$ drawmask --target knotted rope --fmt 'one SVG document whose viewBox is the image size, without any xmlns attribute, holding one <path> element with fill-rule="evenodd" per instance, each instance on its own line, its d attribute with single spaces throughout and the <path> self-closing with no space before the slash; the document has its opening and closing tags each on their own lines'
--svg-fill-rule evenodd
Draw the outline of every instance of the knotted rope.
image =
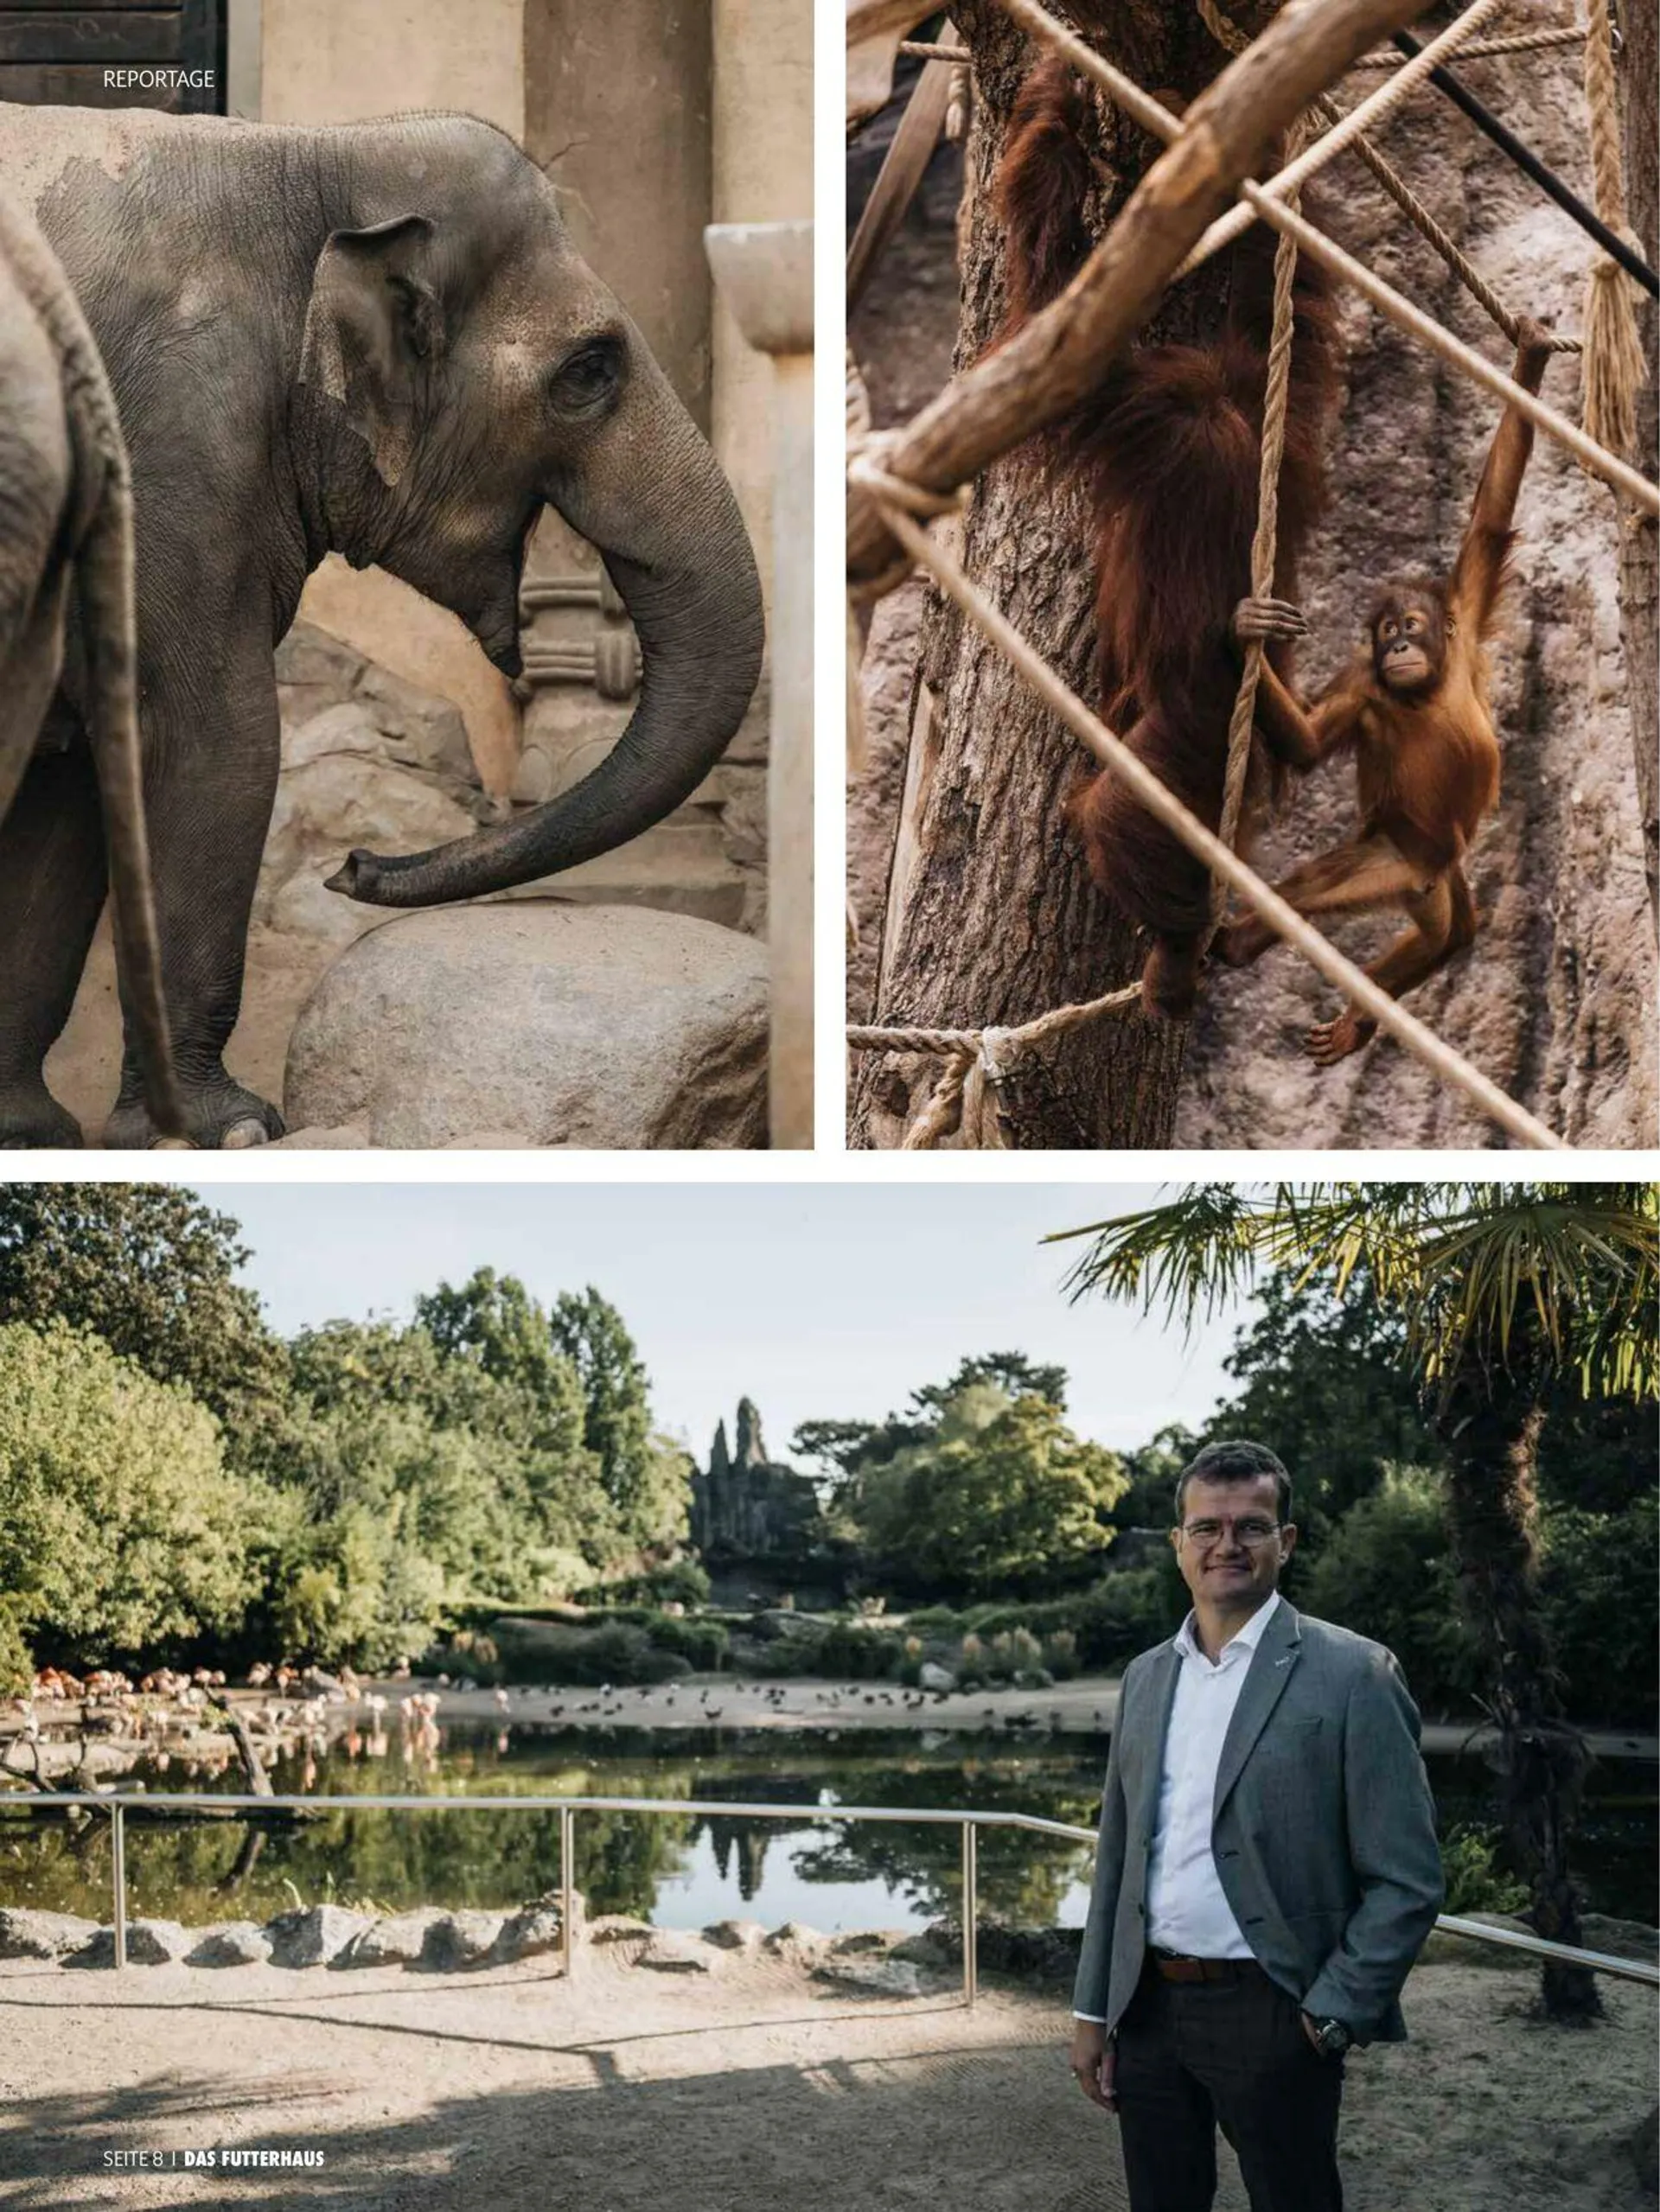
<svg viewBox="0 0 1660 2212">
<path fill-rule="evenodd" d="M 1644 379 L 1645 367 L 1628 281 L 1609 253 L 1599 251 L 1592 265 L 1582 319 L 1584 342 L 1582 419 L 1587 433 L 1616 453 L 1629 456 L 1635 443 L 1635 396 Z M 1587 0 L 1584 83 L 1589 118 L 1595 208 L 1600 220 L 1634 246 L 1638 245 L 1627 217 L 1611 24 L 1607 0 Z"/>
<path fill-rule="evenodd" d="M 1108 1014 L 1124 1010 L 1140 999 L 1139 981 L 1089 1002 L 1063 1006 L 1015 1027 L 988 1026 L 979 1030 L 851 1026 L 846 1035 L 852 1049 L 942 1055 L 947 1061 L 924 1109 L 903 1138 L 900 1149 L 930 1149 L 959 1131 L 971 1149 L 1010 1149 L 1011 1138 L 1002 1087 L 1021 1058 L 1043 1042 Z"/>
</svg>

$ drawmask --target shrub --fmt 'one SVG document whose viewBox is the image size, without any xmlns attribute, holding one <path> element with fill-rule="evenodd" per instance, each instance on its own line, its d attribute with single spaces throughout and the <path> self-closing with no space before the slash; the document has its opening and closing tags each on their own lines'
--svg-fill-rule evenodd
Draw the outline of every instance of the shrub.
<svg viewBox="0 0 1660 2212">
<path fill-rule="evenodd" d="M 596 1603 L 657 1606 L 674 1602 L 698 1608 L 707 1603 L 711 1592 L 710 1577 L 699 1562 L 690 1558 L 649 1569 L 639 1574 L 598 1584 L 590 1593 Z"/>
<path fill-rule="evenodd" d="M 718 1671 L 729 1658 L 730 1638 L 726 1628 L 718 1622 L 687 1619 L 660 1614 L 647 1622 L 647 1632 L 654 1648 L 677 1654 L 686 1661 L 689 1667 L 697 1671 Z"/>
<path fill-rule="evenodd" d="M 1519 1914 L 1529 1902 L 1526 1886 L 1497 1865 L 1497 1831 L 1482 1824 L 1452 1825 L 1441 1839 L 1440 1851 L 1446 1891 L 1443 1911 L 1458 1916 L 1483 1912 Z"/>
<path fill-rule="evenodd" d="M 1563 1675 L 1567 1710 L 1578 1718 L 1631 1723 L 1651 1723 L 1657 1710 L 1657 1685 L 1652 1665 L 1632 1665 L 1633 1653 L 1653 1653 L 1660 1627 L 1660 1584 L 1655 1574 L 1657 1496 L 1653 1494 L 1614 1514 L 1599 1514 L 1573 1508 L 1555 1508 L 1544 1515 L 1540 1591 L 1555 1659 Z"/>
<path fill-rule="evenodd" d="M 504 1620 L 498 1624 L 497 1634 L 504 1679 L 572 1686 L 654 1683 L 674 1679 L 691 1672 L 687 1661 L 678 1653 L 658 1648 L 640 1626 L 614 1622 L 592 1629 L 565 1627 L 558 1623 Z"/>
<path fill-rule="evenodd" d="M 810 1655 L 809 1663 L 798 1665 L 794 1671 L 849 1676 L 858 1679 L 879 1679 L 897 1673 L 904 1656 L 903 1639 L 897 1633 L 836 1620 L 830 1626 Z"/>
<path fill-rule="evenodd" d="M 1307 1611 L 1385 1644 L 1400 1661 L 1416 1701 L 1428 1711 L 1466 1705 L 1479 1684 L 1478 1663 L 1472 1639 L 1462 1618 L 1440 1482 L 1419 1469 L 1390 1469 L 1380 1490 L 1357 1502 L 1331 1532 L 1307 1577 L 1304 1600 Z"/>
</svg>

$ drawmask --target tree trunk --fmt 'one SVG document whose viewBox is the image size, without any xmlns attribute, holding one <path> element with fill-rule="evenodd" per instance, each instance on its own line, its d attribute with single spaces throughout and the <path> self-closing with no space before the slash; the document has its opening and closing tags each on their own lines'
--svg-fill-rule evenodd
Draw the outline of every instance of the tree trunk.
<svg viewBox="0 0 1660 2212">
<path fill-rule="evenodd" d="M 1455 1559 L 1466 1608 L 1478 1637 L 1499 1740 L 1497 1757 L 1504 1822 L 1516 1862 L 1532 1881 L 1531 1921 L 1538 1935 L 1565 1944 L 1581 1944 L 1578 1896 L 1567 1867 L 1567 1845 L 1587 1758 L 1581 1737 L 1566 1721 L 1536 1586 L 1536 1450 L 1545 1414 L 1523 1342 L 1516 1342 L 1510 1373 L 1472 1362 L 1454 1380 L 1442 1425 L 1451 1462 L 1449 1500 Z M 1602 2011 L 1593 1972 L 1547 1962 L 1542 1970 L 1542 1997 L 1548 2018 L 1582 2020 Z"/>
<path fill-rule="evenodd" d="M 1065 798 L 1090 762 L 975 628 L 931 593 L 913 711 L 906 791 L 889 893 L 874 1018 L 883 1025 L 1014 1026 L 1061 1004 L 1090 999 L 1132 979 L 1140 970 L 1133 929 L 1095 890 L 1063 817 Z M 1133 1011 L 1098 1020 L 1023 1058 L 1003 1094 L 1018 1149 L 1165 1146 L 1171 1142 L 1187 1030 Z M 966 522 L 963 564 L 1030 641 L 1086 699 L 1092 696 L 1093 580 L 1074 503 L 1010 456 L 978 479 Z M 976 104 L 967 169 L 972 220 L 964 249 L 958 369 L 978 359 L 998 325 L 1004 302 L 1003 245 L 990 197 L 1013 96 L 1034 55 L 993 0 L 963 0 L 952 15 L 974 55 Z M 1157 0 L 1103 0 L 1077 15 L 1095 44 L 1146 86 L 1176 99 L 1191 99 L 1226 62 L 1194 9 L 1167 9 Z M 928 1100 L 938 1060 L 857 1055 L 848 1133 L 853 1146 L 892 1148 Z M 1101 117 L 1101 149 L 1111 174 L 1090 216 L 1098 237 L 1160 149 L 1108 105 Z M 1212 262 L 1166 302 L 1153 328 L 1165 338 L 1215 335 L 1223 316 L 1224 273 Z"/>
<path fill-rule="evenodd" d="M 1657 755 L 1657 729 L 1660 727 L 1660 676 L 1656 664 L 1660 647 L 1660 595 L 1657 591 L 1657 524 L 1621 501 L 1620 598 L 1623 644 L 1631 698 L 1638 794 L 1641 810 L 1645 864 L 1652 910 L 1660 915 L 1660 759 Z M 1660 221 L 1657 215 L 1657 0 L 1628 0 L 1621 10 L 1625 41 L 1621 77 L 1628 215 L 1650 266 L 1660 260 Z M 1660 311 L 1653 299 L 1633 290 L 1646 367 L 1646 381 L 1638 395 L 1636 464 L 1652 475 L 1660 443 L 1660 369 L 1656 358 Z"/>
</svg>

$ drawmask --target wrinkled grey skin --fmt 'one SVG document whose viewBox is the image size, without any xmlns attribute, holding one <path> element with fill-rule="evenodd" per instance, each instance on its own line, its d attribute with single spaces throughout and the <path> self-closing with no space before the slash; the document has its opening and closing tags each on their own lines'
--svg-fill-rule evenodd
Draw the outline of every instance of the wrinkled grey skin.
<svg viewBox="0 0 1660 2212">
<path fill-rule="evenodd" d="M 0 821 L 16 800 L 62 672 L 73 577 L 93 765 L 103 803 L 123 972 L 150 1112 L 159 1131 L 176 1138 L 183 1128 L 170 1054 L 146 843 L 137 716 L 132 601 L 132 522 L 129 469 L 114 404 L 91 333 L 46 239 L 22 209 L 0 193 Z M 61 1133 L 79 1144 L 79 1128 L 65 1115 Z M 16 954 L 0 937 L 0 967 Z"/>
<path fill-rule="evenodd" d="M 247 922 L 278 768 L 279 735 L 272 659 L 310 572 L 329 550 L 383 567 L 461 615 L 499 669 L 518 673 L 518 589 L 526 542 L 545 502 L 599 549 L 640 632 L 645 669 L 636 713 L 612 755 L 579 785 L 534 813 L 429 854 L 389 858 L 354 853 L 333 886 L 375 904 L 419 905 L 478 895 L 566 868 L 640 832 L 693 789 L 737 729 L 758 675 L 763 624 L 754 562 L 730 488 L 629 320 L 571 247 L 549 183 L 503 134 L 474 118 L 429 115 L 329 130 L 241 124 L 213 118 L 0 106 L 0 171 L 29 199 L 68 272 L 102 348 L 131 453 L 136 508 L 141 696 L 157 902 L 187 1125 L 195 1144 L 240 1145 L 281 1133 L 277 1112 L 228 1077 L 221 1056 L 238 1013 Z M 22 959 L 0 972 L 0 1128 L 15 1142 L 59 1141 L 62 1118 L 44 1091 L 39 1067 L 68 1014 L 102 896 L 96 826 L 72 687 L 48 725 L 68 749 L 37 757 L 0 843 L 0 942 L 21 941 Z M 131 1048 L 107 1144 L 153 1142 Z"/>
</svg>

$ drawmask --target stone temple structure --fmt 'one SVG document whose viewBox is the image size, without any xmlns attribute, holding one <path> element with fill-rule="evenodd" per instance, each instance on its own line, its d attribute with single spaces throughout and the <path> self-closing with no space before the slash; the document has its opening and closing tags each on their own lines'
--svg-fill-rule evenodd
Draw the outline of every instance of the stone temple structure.
<svg viewBox="0 0 1660 2212">
<path fill-rule="evenodd" d="M 746 1396 L 737 1407 L 735 1448 L 729 1445 L 725 1422 L 718 1424 L 707 1469 L 693 1473 L 690 1527 L 691 1540 L 706 1559 L 785 1559 L 803 1558 L 816 1538 L 820 1508 L 811 1478 L 785 1464 L 768 1460 L 758 1409 Z"/>
</svg>

